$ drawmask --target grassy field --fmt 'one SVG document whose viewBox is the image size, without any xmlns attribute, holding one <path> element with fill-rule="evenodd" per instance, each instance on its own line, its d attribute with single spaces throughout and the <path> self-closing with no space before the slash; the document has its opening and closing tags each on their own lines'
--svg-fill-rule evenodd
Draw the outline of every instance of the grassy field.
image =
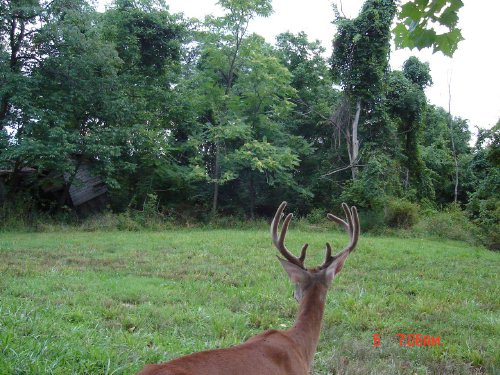
<svg viewBox="0 0 500 375">
<path fill-rule="evenodd" d="M 0 233 L 0 374 L 132 374 L 146 363 L 160 362 L 195 351 L 234 345 L 265 329 L 290 327 L 298 307 L 292 296 L 292 288 L 274 255 L 277 251 L 271 246 L 268 232 L 263 230 L 223 230 L 182 229 L 165 232 L 114 232 Z M 323 329 L 313 374 L 498 374 L 500 370 L 500 254 L 456 242 L 362 236 L 358 249 L 351 256 L 329 292 Z M 338 249 L 347 242 L 345 235 L 339 232 L 316 232 L 291 228 L 288 238 L 289 248 L 298 250 L 306 239 L 310 244 L 309 266 L 322 262 L 324 242 L 328 240 Z M 441 347 L 400 347 L 397 333 L 440 336 Z M 379 333 L 382 338 L 380 347 L 373 347 L 373 333 Z"/>
</svg>

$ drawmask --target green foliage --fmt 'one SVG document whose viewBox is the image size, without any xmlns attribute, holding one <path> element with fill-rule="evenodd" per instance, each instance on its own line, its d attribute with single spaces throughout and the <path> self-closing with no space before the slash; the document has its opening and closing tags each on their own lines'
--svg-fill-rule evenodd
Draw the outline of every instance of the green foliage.
<svg viewBox="0 0 500 375">
<path fill-rule="evenodd" d="M 472 169 L 476 179 L 475 183 L 476 187 L 470 197 L 467 207 L 467 211 L 474 221 L 481 229 L 484 241 L 486 245 L 493 249 L 500 249 L 500 243 L 500 156 L 500 121 L 490 130 L 484 130 L 480 131 L 476 142 L 475 153 L 472 162 Z"/>
<path fill-rule="evenodd" d="M 174 220 L 188 225 L 209 220 L 208 210 L 221 214 L 220 225 L 244 218 L 269 217 L 280 200 L 288 200 L 299 215 L 313 219 L 320 210 L 336 207 L 343 200 L 361 207 L 364 227 L 384 228 L 384 212 L 402 199 L 435 209 L 453 202 L 456 155 L 459 172 L 458 198 L 490 247 L 496 247 L 498 227 L 498 153 L 494 134 L 479 133 L 477 146 L 471 149 L 469 124 L 463 119 L 451 117 L 442 109 L 427 105 L 423 89 L 433 83 L 428 65 L 411 56 L 400 71 L 388 71 L 392 21 L 397 11 L 395 0 L 367 0 L 357 18 L 349 20 L 337 15 L 338 32 L 334 37 L 334 53 L 328 61 L 319 41 L 310 41 L 305 33 L 280 33 L 274 47 L 260 36 L 248 33 L 247 25 L 258 17 L 268 17 L 272 11 L 270 0 L 226 0 L 219 2 L 225 13 L 219 17 L 208 16 L 203 23 L 170 13 L 162 0 L 116 0 L 101 14 L 86 0 L 46 0 L 0 1 L 0 205 L 4 206 L 3 226 L 36 228 L 64 227 L 63 218 L 76 225 L 137 230 L 141 228 L 165 228 Z M 83 162 L 107 183 L 111 214 L 82 223 L 67 206 L 66 194 Z M 456 29 L 457 1 L 417 1 L 403 3 L 399 17 L 413 18 L 416 32 L 425 19 Z M 353 130 L 351 126 L 359 102 L 361 110 L 358 129 L 359 152 L 355 171 L 350 170 Z M 57 197 L 57 186 L 67 191 Z M 450 146 L 452 131 L 455 147 Z"/>
<path fill-rule="evenodd" d="M 202 152 L 202 156 L 193 160 L 198 169 L 207 171 L 206 180 L 214 186 L 212 213 L 216 213 L 219 200 L 219 187 L 235 180 L 244 188 L 239 191 L 239 198 L 249 202 L 248 210 L 252 218 L 257 204 L 257 191 L 269 190 L 277 180 L 284 186 L 301 191 L 290 177 L 298 163 L 298 154 L 307 152 L 307 144 L 298 137 L 293 137 L 287 132 L 283 121 L 294 105 L 288 100 L 296 93 L 290 85 L 291 75 L 274 54 L 272 48 L 261 37 L 254 35 L 246 36 L 246 23 L 257 15 L 262 15 L 261 2 L 246 2 L 231 5 L 228 1 L 226 17 L 207 19 L 206 25 L 212 32 L 200 34 L 201 56 L 194 78 L 198 91 L 201 131 L 196 134 L 196 139 Z M 295 149 L 289 146 L 295 144 Z M 205 164 L 203 169 L 201 163 Z"/>
<path fill-rule="evenodd" d="M 358 17 L 352 20 L 341 18 L 337 20 L 338 31 L 333 43 L 334 52 L 331 60 L 334 79 L 339 82 L 350 97 L 359 98 L 370 101 L 375 99 L 382 89 L 383 76 L 387 68 L 390 45 L 390 27 L 396 12 L 396 6 L 394 0 L 366 0 Z"/>
<path fill-rule="evenodd" d="M 332 89 L 332 81 L 327 62 L 323 56 L 324 50 L 318 41 L 309 41 L 305 33 L 292 34 L 287 32 L 277 36 L 277 53 L 281 62 L 291 72 L 291 85 L 296 91 L 296 95 L 289 100 L 294 104 L 285 121 L 288 131 L 294 135 L 294 143 L 292 147 L 299 152 L 300 162 L 294 177 L 298 184 L 312 194 L 296 196 L 292 194 L 285 198 L 305 212 L 331 200 L 331 196 L 337 194 L 332 183 L 327 179 L 321 177 L 329 172 L 339 156 L 334 147 L 336 142 L 332 136 L 333 129 L 330 121 L 331 111 L 336 104 L 340 95 L 338 91 Z M 308 143 L 300 142 L 301 138 Z"/>
<path fill-rule="evenodd" d="M 402 163 L 406 169 L 405 185 L 406 189 L 415 188 L 419 199 L 434 199 L 434 191 L 424 162 L 421 155 L 420 140 L 423 122 L 426 110 L 426 97 L 423 89 L 429 82 L 430 78 L 428 66 L 413 57 L 405 62 L 403 72 L 397 71 L 392 72 L 388 75 L 386 99 L 390 113 L 397 125 L 402 151 Z"/>
<path fill-rule="evenodd" d="M 422 90 L 426 87 L 432 85 L 432 78 L 430 72 L 429 63 L 422 63 L 416 56 L 412 56 L 406 60 L 403 66 L 403 72 L 406 78 L 407 78 L 415 84 L 419 86 Z"/>
<path fill-rule="evenodd" d="M 398 194 L 400 187 L 398 177 L 399 173 L 396 162 L 384 154 L 374 153 L 369 158 L 367 164 L 363 168 L 359 176 L 356 180 L 349 181 L 344 188 L 340 197 L 340 200 L 348 202 L 359 207 L 374 210 L 380 210 L 383 206 L 389 196 Z"/>
<path fill-rule="evenodd" d="M 438 204 L 443 205 L 453 201 L 454 189 L 454 169 L 453 150 L 451 144 L 449 124 L 450 120 L 449 114 L 443 109 L 432 106 L 428 106 L 424 120 L 421 136 L 421 149 L 422 159 L 426 166 L 426 173 L 429 177 L 435 194 L 435 200 Z M 466 121 L 459 118 L 451 118 L 451 122 L 454 135 L 455 147 L 459 163 L 460 177 L 460 183 L 459 200 L 463 202 L 467 201 L 467 193 L 473 189 L 473 175 L 470 169 L 471 157 L 471 150 L 469 143 L 471 135 Z"/>
<path fill-rule="evenodd" d="M 479 243 L 477 227 L 469 220 L 465 212 L 458 206 L 451 204 L 442 211 L 429 214 L 421 219 L 414 231 L 437 237 L 463 241 L 475 244 Z"/>
<path fill-rule="evenodd" d="M 419 210 L 419 206 L 416 204 L 404 199 L 400 199 L 392 198 L 386 204 L 384 219 L 385 223 L 390 227 L 395 228 L 409 228 L 413 226 L 417 223 L 418 219 Z"/>
<path fill-rule="evenodd" d="M 388 91 L 387 96 L 387 100 L 392 114 L 397 115 L 405 124 L 408 129 L 413 125 L 418 127 L 418 123 L 422 117 L 426 102 L 426 98 L 424 93 L 421 88 L 409 79 L 407 78 L 405 73 L 399 71 L 391 72 L 387 80 Z"/>
<path fill-rule="evenodd" d="M 309 223 L 314 224 L 319 224 L 324 223 L 327 221 L 326 216 L 327 212 L 323 209 L 319 208 L 318 208 L 311 210 L 311 211 L 307 216 L 306 218 Z"/>
<path fill-rule="evenodd" d="M 398 14 L 399 21 L 393 31 L 395 35 L 395 43 L 398 48 L 417 48 L 420 50 L 428 47 L 432 47 L 434 52 L 440 51 L 445 55 L 451 57 L 457 48 L 459 43 L 463 38 L 460 30 L 457 26 L 458 20 L 458 12 L 464 4 L 461 0 L 412 0 L 406 2 L 402 5 Z"/>
</svg>

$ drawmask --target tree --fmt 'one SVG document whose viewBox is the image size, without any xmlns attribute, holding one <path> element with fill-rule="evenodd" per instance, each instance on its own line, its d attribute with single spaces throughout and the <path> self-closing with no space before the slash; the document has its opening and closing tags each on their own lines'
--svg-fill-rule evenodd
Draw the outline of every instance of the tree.
<svg viewBox="0 0 500 375">
<path fill-rule="evenodd" d="M 432 85 L 432 78 L 430 72 L 429 63 L 422 63 L 416 56 L 411 56 L 404 62 L 403 66 L 403 70 L 404 76 L 408 79 L 414 84 L 418 86 L 422 91 L 427 87 Z"/>
<path fill-rule="evenodd" d="M 488 247 L 498 250 L 500 247 L 500 153 L 500 120 L 492 129 L 479 129 L 473 157 L 471 164 L 475 179 L 474 190 L 470 195 L 470 199 L 467 205 L 467 210 L 469 214 L 481 229 L 484 237 L 484 241 Z"/>
<path fill-rule="evenodd" d="M 426 97 L 423 89 L 432 82 L 430 76 L 428 64 L 421 63 L 416 57 L 411 57 L 404 63 L 402 72 L 398 71 L 391 72 L 388 76 L 387 83 L 387 92 L 386 97 L 388 109 L 398 125 L 398 134 L 402 141 L 402 153 L 404 158 L 403 162 L 406 171 L 404 179 L 404 186 L 407 191 L 411 186 L 416 188 L 419 198 L 428 198 L 433 199 L 434 193 L 430 182 L 427 175 L 425 165 L 421 157 L 420 146 L 420 138 L 422 125 L 426 107 Z"/>
<path fill-rule="evenodd" d="M 469 144 L 471 135 L 467 121 L 456 117 L 452 117 L 442 108 L 428 105 L 424 119 L 420 141 L 422 158 L 428 170 L 433 186 L 435 193 L 435 202 L 438 204 L 446 204 L 454 201 L 455 169 L 454 154 L 450 138 L 450 121 L 454 133 L 455 149 L 460 173 L 462 177 L 461 182 L 462 189 L 459 190 L 458 199 L 459 202 L 467 202 L 467 193 L 473 189 L 473 177 L 469 168 L 471 156 L 471 150 Z"/>
<path fill-rule="evenodd" d="M 4 108 L 2 125 L 10 129 L 9 144 L 0 157 L 2 164 L 13 171 L 9 186 L 14 195 L 19 186 L 21 167 L 35 167 L 40 173 L 47 171 L 70 174 L 68 188 L 78 168 L 71 160 L 74 155 L 86 156 L 87 152 L 93 153 L 109 136 L 108 131 L 100 134 L 90 128 L 98 129 L 101 118 L 107 117 L 105 99 L 106 92 L 114 91 L 109 86 L 109 78 L 114 75 L 117 60 L 109 45 L 103 44 L 93 26 L 92 9 L 83 1 L 72 1 L 34 2 L 21 2 L 9 8 L 10 36 L 10 73 L 7 77 L 7 90 L 3 93 Z M 103 147 L 101 151 L 111 154 L 114 149 Z M 102 153 L 102 160 L 106 159 Z"/>
<path fill-rule="evenodd" d="M 284 121 L 293 106 L 290 100 L 296 94 L 290 84 L 291 78 L 290 72 L 281 64 L 270 46 L 260 37 L 252 34 L 243 46 L 242 55 L 242 68 L 233 88 L 237 96 L 230 106 L 235 114 L 249 126 L 249 130 L 244 139 L 245 143 L 236 148 L 234 154 L 228 153 L 228 160 L 234 160 L 236 164 L 234 170 L 238 175 L 240 182 L 247 185 L 248 199 L 242 199 L 249 202 L 250 210 L 250 217 L 254 217 L 255 206 L 259 181 L 261 186 L 260 191 L 265 191 L 266 187 L 276 185 L 281 189 L 286 188 L 291 189 L 303 196 L 309 194 L 295 182 L 292 174 L 299 163 L 299 156 L 309 153 L 309 145 L 300 137 L 291 135 Z"/>
<path fill-rule="evenodd" d="M 354 180 L 358 172 L 359 156 L 359 146 L 358 129 L 362 108 L 367 109 L 375 103 L 382 90 L 383 77 L 386 71 L 389 57 L 390 27 L 396 11 L 395 1 L 389 0 L 367 0 L 357 18 L 352 20 L 344 18 L 337 18 L 338 32 L 333 43 L 332 68 L 334 79 L 342 85 L 346 99 L 345 108 L 338 109 L 345 111 L 349 114 L 343 117 L 351 120 L 351 124 L 339 124 L 343 129 L 346 135 L 351 172 Z"/>
<path fill-rule="evenodd" d="M 222 17 L 216 18 L 208 17 L 205 24 L 206 32 L 202 33 L 200 41 L 202 45 L 200 64 L 199 84 L 206 99 L 204 105 L 206 110 L 204 117 L 207 128 L 205 133 L 208 141 L 204 146 L 208 164 L 207 168 L 213 188 L 212 205 L 212 215 L 216 215 L 219 202 L 219 186 L 235 178 L 234 172 L 222 170 L 222 161 L 224 150 L 224 142 L 240 135 L 244 127 L 240 121 L 235 121 L 231 113 L 230 103 L 233 99 L 235 94 L 233 88 L 236 79 L 241 69 L 241 51 L 247 32 L 248 24 L 253 18 L 260 16 L 267 17 L 272 11 L 271 2 L 267 0 L 252 0 L 248 1 L 236 0 L 222 0 L 218 3 L 228 12 Z"/>
<path fill-rule="evenodd" d="M 344 155 L 338 152 L 337 144 L 340 138 L 331 119 L 331 111 L 339 99 L 340 93 L 338 89 L 333 88 L 333 84 L 328 63 L 324 56 L 325 51 L 319 41 L 309 41 L 305 33 L 292 34 L 287 32 L 277 36 L 277 53 L 282 63 L 290 72 L 292 76 L 291 85 L 296 91 L 296 95 L 290 99 L 294 105 L 286 120 L 288 131 L 294 135 L 302 137 L 310 146 L 310 151 L 302 155 L 298 171 L 294 177 L 298 184 L 312 194 L 308 196 L 302 195 L 286 197 L 291 200 L 298 209 L 304 212 L 310 211 L 315 205 L 333 204 L 332 197 L 339 194 L 337 182 L 332 180 L 337 179 L 338 174 L 328 175 L 331 170 L 331 165 L 342 164 Z"/>
<path fill-rule="evenodd" d="M 0 68 L 2 73 L 0 77 L 0 130 L 8 126 L 15 126 L 19 112 L 21 98 L 26 91 L 27 83 L 26 75 L 39 57 L 31 51 L 34 38 L 38 32 L 41 23 L 45 22 L 47 15 L 45 7 L 49 5 L 49 1 L 38 1 L 30 0 L 16 1 L 0 0 Z"/>
<path fill-rule="evenodd" d="M 184 154 L 186 145 L 182 134 L 184 125 L 192 119 L 192 111 L 185 103 L 184 93 L 178 87 L 181 82 L 182 72 L 183 45 L 189 41 L 186 22 L 177 15 L 170 14 L 162 2 L 146 1 L 116 0 L 104 14 L 101 21 L 102 34 L 106 41 L 113 44 L 121 62 L 117 74 L 116 80 L 118 87 L 116 91 L 120 104 L 119 118 L 113 125 L 124 134 L 120 141 L 120 161 L 114 174 L 121 188 L 114 191 L 113 203 L 115 207 L 123 209 L 129 206 L 141 206 L 150 193 L 165 201 L 184 200 L 188 191 L 190 176 Z M 119 173 L 120 169 L 127 173 Z"/>
<path fill-rule="evenodd" d="M 185 25 L 165 10 L 145 0 L 136 5 L 133 1 L 119 0 L 104 16 L 98 13 L 83 0 L 49 2 L 37 19 L 43 21 L 32 30 L 34 35 L 24 47 L 31 60 L 20 69 L 16 82 L 25 81 L 24 88 L 11 97 L 9 120 L 10 138 L 0 157 L 0 164 L 15 171 L 27 166 L 56 179 L 66 176 L 65 192 L 58 203 L 63 203 L 83 160 L 90 161 L 90 165 L 106 182 L 111 189 L 121 188 L 120 192 L 131 192 L 120 196 L 123 201 L 117 207 L 127 206 L 134 194 L 145 196 L 159 186 L 164 186 L 170 175 L 165 172 L 165 165 L 177 165 L 172 156 L 170 136 L 178 115 L 167 103 L 175 103 L 176 93 L 173 89 L 180 72 L 180 51 Z M 19 180 L 15 173 L 10 186 L 13 192 Z"/>
</svg>

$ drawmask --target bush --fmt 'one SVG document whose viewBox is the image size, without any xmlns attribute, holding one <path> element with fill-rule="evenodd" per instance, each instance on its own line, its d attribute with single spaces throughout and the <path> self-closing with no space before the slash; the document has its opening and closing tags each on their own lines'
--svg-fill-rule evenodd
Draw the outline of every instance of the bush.
<svg viewBox="0 0 500 375">
<path fill-rule="evenodd" d="M 384 213 L 382 209 L 377 210 L 360 210 L 359 213 L 360 224 L 363 232 L 370 232 L 379 233 L 383 232 L 384 228 Z"/>
<path fill-rule="evenodd" d="M 477 224 L 481 231 L 481 237 L 484 245 L 493 250 L 500 250 L 500 199 L 494 198 L 488 198 L 490 199 L 478 200 L 478 210 L 479 212 L 474 219 L 474 223 Z"/>
<path fill-rule="evenodd" d="M 452 204 L 443 211 L 435 213 L 423 218 L 422 219 L 415 228 L 416 231 L 424 232 L 425 234 L 450 239 L 464 241 L 474 244 L 478 242 L 479 233 L 478 229 L 468 218 L 458 205 Z"/>
<path fill-rule="evenodd" d="M 23 229 L 29 226 L 34 219 L 33 215 L 34 209 L 33 210 L 34 203 L 33 199 L 26 194 L 22 194 L 14 201 L 3 201 L 0 207 L 0 228 L 4 229 L 17 230 Z"/>
<path fill-rule="evenodd" d="M 419 206 L 416 204 L 404 199 L 393 198 L 388 201 L 384 210 L 384 223 L 388 226 L 394 228 L 409 228 L 413 226 L 417 223 L 418 219 Z"/>
<path fill-rule="evenodd" d="M 324 209 L 320 208 L 314 208 L 307 214 L 306 219 L 308 223 L 313 224 L 322 224 L 326 222 L 327 222 L 326 212 Z"/>
</svg>

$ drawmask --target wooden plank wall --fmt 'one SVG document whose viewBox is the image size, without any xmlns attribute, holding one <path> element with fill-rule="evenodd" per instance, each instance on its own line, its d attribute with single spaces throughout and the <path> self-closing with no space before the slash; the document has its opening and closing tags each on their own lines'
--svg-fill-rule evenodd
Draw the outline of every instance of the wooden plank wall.
<svg viewBox="0 0 500 375">
<path fill-rule="evenodd" d="M 70 187 L 69 192 L 72 202 L 75 207 L 80 205 L 106 193 L 107 191 L 107 187 L 101 178 L 93 175 L 86 164 L 82 164 L 77 173 L 74 181 Z"/>
</svg>

